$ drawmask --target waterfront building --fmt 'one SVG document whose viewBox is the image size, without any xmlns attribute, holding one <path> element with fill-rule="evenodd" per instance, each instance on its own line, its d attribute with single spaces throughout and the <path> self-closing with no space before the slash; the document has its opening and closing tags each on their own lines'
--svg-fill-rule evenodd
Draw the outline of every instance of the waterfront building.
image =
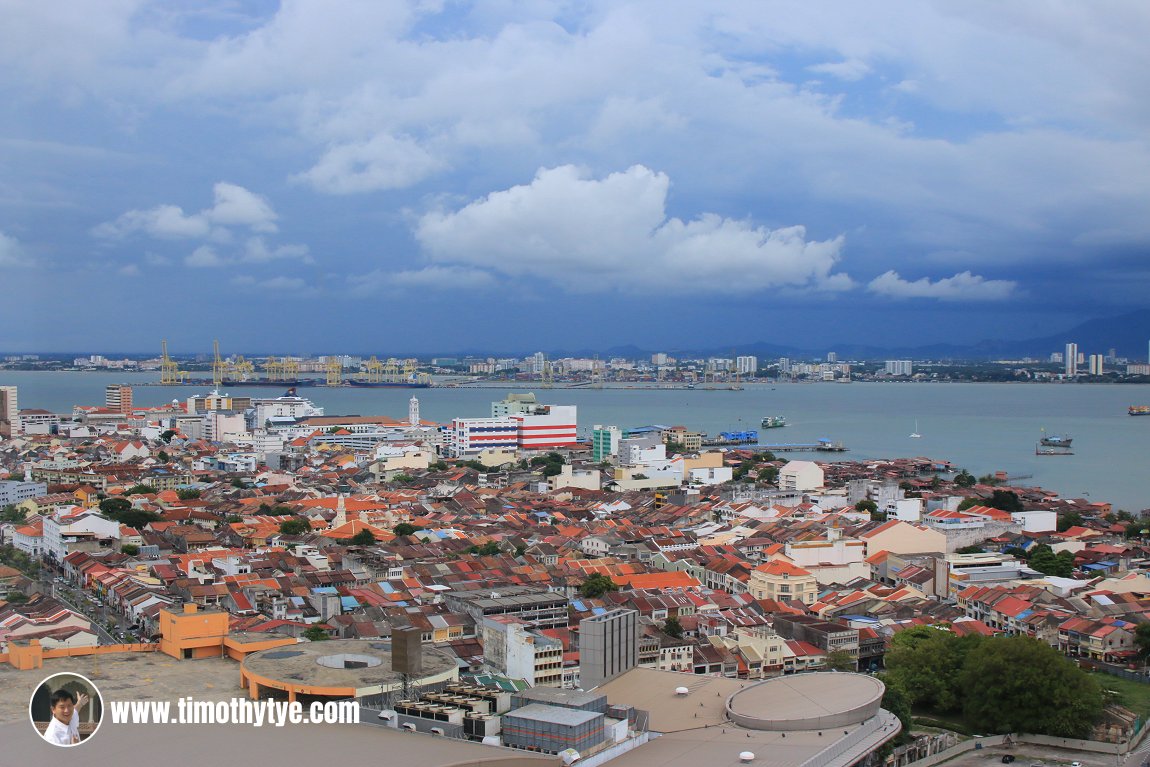
<svg viewBox="0 0 1150 767">
<path fill-rule="evenodd" d="M 911 360 L 885 360 L 884 371 L 886 375 L 897 376 L 911 376 L 913 373 L 913 365 Z"/>
<path fill-rule="evenodd" d="M 745 355 L 736 357 L 736 372 L 741 375 L 748 375 L 753 376 L 757 373 L 759 365 L 757 357 L 752 355 Z"/>
<path fill-rule="evenodd" d="M 1068 342 L 1065 347 L 1064 362 L 1065 367 L 1064 370 L 1066 377 L 1072 377 L 1077 376 L 1078 372 L 1078 347 L 1076 343 L 1072 342 Z"/>
<path fill-rule="evenodd" d="M 518 445 L 519 424 L 516 420 L 506 418 L 454 418 L 448 428 L 447 442 L 446 446 L 448 454 L 452 457 L 460 457 L 473 455 L 492 448 L 514 450 Z"/>
<path fill-rule="evenodd" d="M 1088 359 L 1089 369 L 1089 374 L 1092 376 L 1100 376 L 1104 374 L 1104 368 L 1103 355 L 1097 354 L 1091 354 Z"/>
<path fill-rule="evenodd" d="M 130 416 L 133 411 L 133 389 L 130 385 L 112 384 L 105 387 L 105 407 L 126 416 Z"/>
<path fill-rule="evenodd" d="M 17 386 L 0 386 L 0 438 L 10 438 L 19 434 L 19 424 L 18 417 L 19 413 L 17 399 Z"/>
</svg>

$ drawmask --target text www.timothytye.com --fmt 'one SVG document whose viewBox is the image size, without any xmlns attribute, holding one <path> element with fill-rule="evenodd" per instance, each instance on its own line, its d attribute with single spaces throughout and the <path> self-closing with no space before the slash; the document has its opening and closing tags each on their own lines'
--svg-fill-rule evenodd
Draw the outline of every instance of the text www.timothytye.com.
<svg viewBox="0 0 1150 767">
<path fill-rule="evenodd" d="M 254 700 L 238 698 L 222 701 L 201 701 L 186 697 L 178 700 L 174 707 L 171 701 L 109 701 L 112 722 L 120 724 L 245 724 L 257 727 L 266 726 L 282 727 L 288 724 L 338 724 L 359 723 L 359 705 L 354 701 L 313 702 L 306 708 L 299 701 Z"/>
</svg>

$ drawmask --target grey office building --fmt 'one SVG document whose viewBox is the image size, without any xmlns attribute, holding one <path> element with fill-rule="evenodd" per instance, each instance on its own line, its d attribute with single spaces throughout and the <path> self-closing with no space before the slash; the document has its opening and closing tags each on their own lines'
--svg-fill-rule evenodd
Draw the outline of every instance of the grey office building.
<svg viewBox="0 0 1150 767">
<path fill-rule="evenodd" d="M 591 689 L 612 678 L 638 666 L 639 624 L 639 614 L 637 610 L 617 609 L 580 621 L 579 629 L 580 686 L 584 689 Z"/>
</svg>

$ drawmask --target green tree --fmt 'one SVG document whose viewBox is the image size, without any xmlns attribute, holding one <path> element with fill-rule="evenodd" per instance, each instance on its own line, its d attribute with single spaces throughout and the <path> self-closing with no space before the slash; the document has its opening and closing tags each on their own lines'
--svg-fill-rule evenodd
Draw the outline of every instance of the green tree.
<svg viewBox="0 0 1150 767">
<path fill-rule="evenodd" d="M 201 492 L 199 489 L 191 488 L 181 488 L 176 490 L 178 497 L 182 500 L 190 500 L 199 499 L 201 496 Z"/>
<path fill-rule="evenodd" d="M 231 486 L 238 489 L 247 489 L 248 487 L 247 483 L 243 479 L 239 478 L 235 478 L 231 480 Z"/>
<path fill-rule="evenodd" d="M 405 473 L 400 473 L 392 477 L 390 481 L 395 484 L 403 484 L 412 482 L 415 478 Z"/>
<path fill-rule="evenodd" d="M 971 554 L 984 553 L 986 549 L 978 545 L 968 545 L 955 550 L 957 554 Z"/>
<path fill-rule="evenodd" d="M 909 697 L 902 688 L 888 681 L 884 674 L 882 678 L 886 688 L 881 702 L 881 707 L 898 717 L 902 726 L 901 732 L 895 742 L 897 746 L 907 742 L 911 739 L 910 732 L 913 724 L 911 703 Z"/>
<path fill-rule="evenodd" d="M 119 515 L 132 509 L 132 503 L 128 499 L 119 497 L 112 497 L 100 501 L 98 508 L 106 515 L 116 519 Z"/>
<path fill-rule="evenodd" d="M 160 440 L 166 444 L 170 444 L 172 438 L 176 436 L 177 432 L 169 429 L 163 432 L 160 436 Z"/>
<path fill-rule="evenodd" d="M 1137 647 L 1139 655 L 1144 661 L 1150 657 L 1150 622 L 1143 622 L 1136 625 L 1134 641 Z"/>
<path fill-rule="evenodd" d="M 1026 732 L 1073 738 L 1086 737 L 1104 709 L 1102 689 L 1094 679 L 1048 645 L 1030 636 L 988 638 L 968 659 L 960 683 L 972 693 L 966 696 L 963 711 L 968 723 L 980 732 Z"/>
<path fill-rule="evenodd" d="M 912 705 L 930 708 L 940 713 L 960 711 L 963 701 L 963 693 L 959 680 L 967 656 L 983 638 L 979 635 L 959 637 L 947 631 L 927 626 L 920 626 L 898 632 L 891 639 L 891 649 L 886 656 L 887 674 L 892 682 L 905 691 Z"/>
<path fill-rule="evenodd" d="M 609 591 L 616 591 L 619 587 L 607 576 L 599 573 L 595 573 L 588 576 L 579 587 L 579 592 L 582 596 L 590 598 L 598 597 Z"/>
<path fill-rule="evenodd" d="M 316 625 L 312 625 L 303 632 L 302 637 L 311 641 L 321 641 L 328 640 L 329 636 L 326 630 L 320 626 Z"/>
<path fill-rule="evenodd" d="M 958 474 L 954 477 L 954 482 L 957 486 L 967 488 L 972 487 L 976 482 L 976 478 L 965 469 L 961 469 Z"/>
<path fill-rule="evenodd" d="M 1084 520 L 1080 513 L 1074 511 L 1070 511 L 1059 515 L 1057 521 L 1057 531 L 1063 532 L 1073 527 L 1082 525 Z"/>
<path fill-rule="evenodd" d="M 667 618 L 663 626 L 663 631 L 670 636 L 679 639 L 683 637 L 683 628 L 677 617 L 673 616 Z"/>
<path fill-rule="evenodd" d="M 353 545 L 364 546 L 369 546 L 375 544 L 376 540 L 375 536 L 370 529 L 365 528 L 357 533 L 351 538 L 351 542 Z"/>
<path fill-rule="evenodd" d="M 158 460 L 162 463 L 166 463 L 170 461 L 170 456 L 166 451 L 160 450 L 157 455 Z"/>
<path fill-rule="evenodd" d="M 957 508 L 958 511 L 964 511 L 975 506 L 983 505 L 983 499 L 976 497 L 967 497 L 960 502 Z"/>
<path fill-rule="evenodd" d="M 758 482 L 766 484 L 774 484 L 777 480 L 779 472 L 778 468 L 770 465 L 759 470 L 757 477 Z"/>
<path fill-rule="evenodd" d="M 134 544 L 121 544 L 121 553 L 131 556 L 134 556 L 139 553 L 139 547 Z"/>
<path fill-rule="evenodd" d="M 129 488 L 125 491 L 125 495 L 144 494 L 154 494 L 158 492 L 154 486 L 140 483 Z"/>
<path fill-rule="evenodd" d="M 160 516 L 153 512 L 135 509 L 131 509 L 118 515 L 116 519 L 122 524 L 135 529 L 141 529 L 148 524 L 160 520 Z"/>
<path fill-rule="evenodd" d="M 434 471 L 443 471 L 448 468 L 448 464 L 445 461 L 439 460 L 429 465 L 429 470 Z"/>
<path fill-rule="evenodd" d="M 481 545 L 473 545 L 469 547 L 468 552 L 480 556 L 494 556 L 500 554 L 501 550 L 499 544 L 493 541 L 488 541 Z"/>
<path fill-rule="evenodd" d="M 300 535 L 310 531 L 310 525 L 306 520 L 296 517 L 284 520 L 280 525 L 280 533 L 286 535 Z"/>
<path fill-rule="evenodd" d="M 23 603 L 28 601 L 28 597 L 22 591 L 11 591 L 6 594 L 5 599 L 7 602 L 14 603 Z"/>
<path fill-rule="evenodd" d="M 1125 536 L 1128 538 L 1141 537 L 1150 533 L 1150 521 L 1138 519 L 1128 523 L 1125 529 Z"/>
<path fill-rule="evenodd" d="M 1008 490 L 996 489 L 987 503 L 988 506 L 1011 513 L 1024 511 L 1024 507 L 1021 501 L 1015 492 Z"/>
<path fill-rule="evenodd" d="M 411 535 L 423 528 L 413 524 L 405 522 L 397 524 L 393 529 L 393 533 L 397 536 L 404 536 Z"/>
<path fill-rule="evenodd" d="M 878 511 L 878 504 L 872 500 L 864 499 L 859 501 L 853 506 L 856 511 L 872 514 Z"/>
<path fill-rule="evenodd" d="M 847 650 L 833 650 L 827 654 L 825 665 L 828 670 L 835 671 L 857 671 L 857 662 Z"/>
<path fill-rule="evenodd" d="M 0 522 L 18 523 L 24 521 L 27 512 L 13 504 L 10 504 L 5 506 L 0 514 Z"/>
</svg>

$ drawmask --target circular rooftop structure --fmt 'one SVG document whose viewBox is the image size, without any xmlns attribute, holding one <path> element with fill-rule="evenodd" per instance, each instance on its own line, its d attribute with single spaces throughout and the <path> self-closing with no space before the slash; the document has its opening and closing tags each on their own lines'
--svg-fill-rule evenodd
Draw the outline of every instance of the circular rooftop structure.
<svg viewBox="0 0 1150 767">
<path fill-rule="evenodd" d="M 862 674 L 821 672 L 800 674 L 769 679 L 736 692 L 725 702 L 729 718 L 740 726 L 755 730 L 784 731 L 819 730 L 856 725 L 876 715 L 879 711 L 885 687 L 879 680 Z"/>
<path fill-rule="evenodd" d="M 242 682 L 253 698 L 265 697 L 267 690 L 284 690 L 293 701 L 299 695 L 336 698 L 361 697 L 402 689 L 403 680 L 400 674 L 392 671 L 391 642 L 375 640 L 328 640 L 284 646 L 252 653 L 243 660 L 241 667 Z M 422 652 L 422 674 L 410 680 L 412 684 L 423 685 L 458 679 L 458 666 L 454 657 L 435 648 L 423 647 Z"/>
</svg>

